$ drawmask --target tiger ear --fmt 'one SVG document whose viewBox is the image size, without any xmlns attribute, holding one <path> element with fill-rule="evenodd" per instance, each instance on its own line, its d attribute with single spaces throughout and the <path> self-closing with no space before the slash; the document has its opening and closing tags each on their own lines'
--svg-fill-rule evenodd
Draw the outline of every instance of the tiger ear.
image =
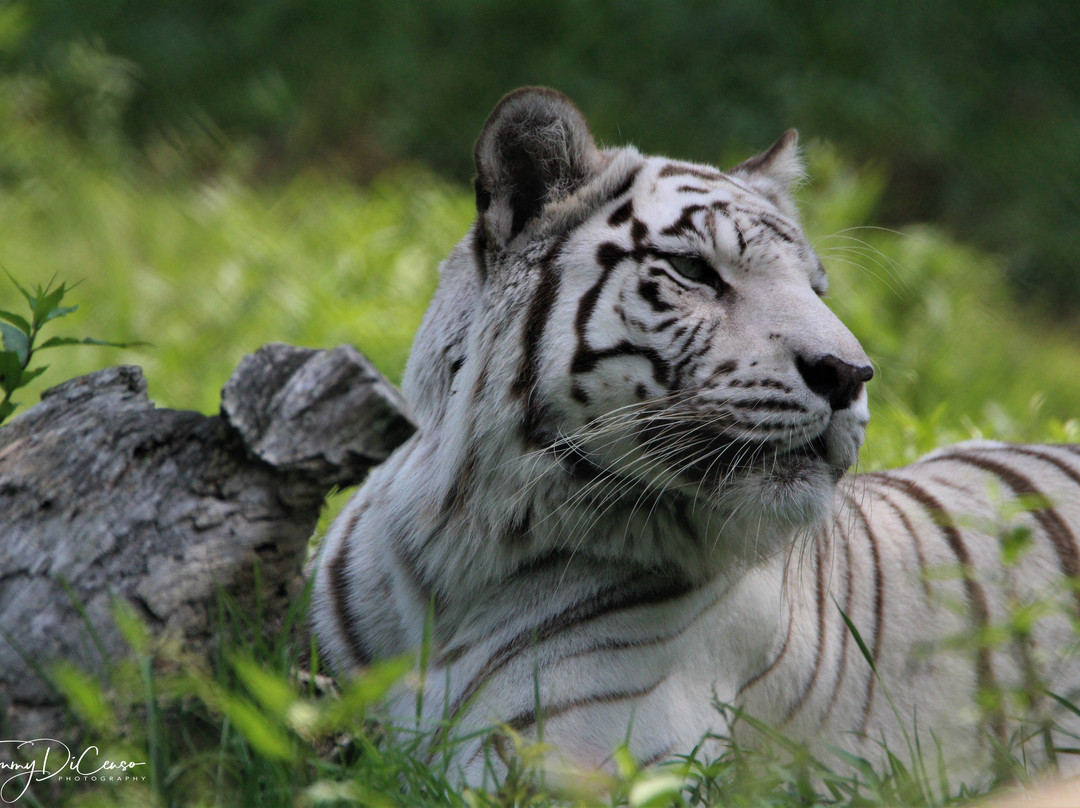
<svg viewBox="0 0 1080 808">
<path fill-rule="evenodd" d="M 797 130 L 789 129 L 766 151 L 745 161 L 729 171 L 730 175 L 743 179 L 755 190 L 774 203 L 786 213 L 793 214 L 796 208 L 791 195 L 792 186 L 805 177 L 805 168 L 799 152 Z"/>
<path fill-rule="evenodd" d="M 506 95 L 492 111 L 475 145 L 476 178 L 474 182 L 479 219 L 477 231 L 485 246 L 505 247 L 550 203 L 566 197 L 598 172 L 601 158 L 583 115 L 573 103 L 560 93 L 546 88 L 526 87 Z"/>
</svg>

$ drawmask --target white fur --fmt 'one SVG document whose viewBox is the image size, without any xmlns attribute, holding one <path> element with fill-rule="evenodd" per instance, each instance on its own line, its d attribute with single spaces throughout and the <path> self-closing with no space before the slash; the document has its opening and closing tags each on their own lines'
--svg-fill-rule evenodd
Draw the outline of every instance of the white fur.
<svg viewBox="0 0 1080 808">
<path fill-rule="evenodd" d="M 800 172 L 793 135 L 728 177 L 627 149 L 594 153 L 584 141 L 583 122 L 555 99 L 524 93 L 498 107 L 477 149 L 492 202 L 441 268 L 441 283 L 416 338 L 403 389 L 419 424 L 419 432 L 371 476 L 328 533 L 315 572 L 313 620 L 321 651 L 344 674 L 366 660 L 417 650 L 430 609 L 435 615 L 419 720 L 431 729 L 452 704 L 457 735 L 515 720 L 526 737 L 539 729 L 529 717 L 541 700 L 544 738 L 575 763 L 600 767 L 621 741 L 644 761 L 690 751 L 706 732 L 743 734 L 713 702 L 732 704 L 801 738 L 881 759 L 881 743 L 904 758 L 913 732 L 927 751 L 938 737 L 963 774 L 986 772 L 990 746 L 975 705 L 976 670 L 986 661 L 997 684 L 1008 690 L 1023 677 L 1015 647 L 996 648 L 984 659 L 947 648 L 949 637 L 972 631 L 972 585 L 960 576 L 925 583 L 936 568 L 957 567 L 956 534 L 966 550 L 993 623 L 1004 618 L 1009 597 L 1034 597 L 1061 579 L 1061 557 L 1037 515 L 1014 516 L 1035 531 L 1031 550 L 1016 566 L 1003 571 L 988 473 L 956 457 L 1001 459 L 1023 470 L 1054 496 L 1062 523 L 1080 531 L 1076 482 L 1058 466 L 1080 471 L 1080 457 L 1060 448 L 1036 449 L 1054 462 L 996 444 L 966 447 L 886 475 L 836 479 L 855 460 L 868 417 L 865 390 L 840 409 L 810 388 L 797 362 L 828 354 L 853 367 L 867 363 L 859 344 L 817 296 L 819 265 L 794 220 L 787 187 Z M 555 115 L 572 147 L 543 135 L 544 155 L 566 154 L 567 174 L 553 177 L 546 203 L 512 235 L 515 180 L 499 162 L 504 137 L 531 137 L 510 125 L 526 112 L 531 120 Z M 674 436 L 649 444 L 641 435 L 664 420 L 723 425 L 719 436 L 772 443 L 772 455 L 724 474 L 694 469 Z M 1077 668 L 1053 656 L 1075 638 L 1063 613 L 1056 610 L 1036 626 L 1036 668 L 1059 690 L 1077 685 Z M 698 255 L 723 276 L 734 292 L 723 296 L 680 277 L 662 255 Z M 456 748 L 453 762 L 470 782 L 483 783 L 493 747 L 475 739 Z M 658 400 L 671 393 L 656 378 L 658 364 L 672 368 L 685 359 L 679 396 L 642 414 L 641 391 Z M 951 512 L 972 515 L 949 534 L 932 511 L 902 488 L 913 483 Z M 840 606 L 876 653 L 880 681 L 873 676 L 839 615 Z M 402 722 L 415 721 L 416 693 L 406 688 L 387 709 Z M 630 221 L 611 217 L 627 202 L 648 233 L 643 243 Z M 784 453 L 817 440 L 826 454 L 802 459 Z M 536 302 L 555 281 L 559 287 L 537 325 Z M 644 299 L 641 282 L 657 281 L 659 309 Z M 604 269 L 598 252 L 604 243 L 620 258 Z M 694 205 L 684 232 L 664 232 Z M 570 468 L 584 456 L 599 477 Z M 654 358 L 617 348 L 648 345 Z M 583 343 L 602 360 L 582 360 Z M 632 188 L 610 198 L 632 176 Z"/>
</svg>

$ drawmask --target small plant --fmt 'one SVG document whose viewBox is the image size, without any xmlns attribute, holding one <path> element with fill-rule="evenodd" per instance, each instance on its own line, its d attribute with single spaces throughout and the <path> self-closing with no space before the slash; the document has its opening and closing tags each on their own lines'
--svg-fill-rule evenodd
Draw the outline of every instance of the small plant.
<svg viewBox="0 0 1080 808">
<path fill-rule="evenodd" d="M 44 372 L 48 366 L 29 367 L 36 352 L 50 348 L 74 345 L 96 345 L 122 348 L 141 343 L 113 343 L 90 338 L 52 337 L 41 343 L 37 342 L 42 328 L 51 321 L 64 317 L 76 311 L 78 306 L 62 306 L 64 299 L 73 287 L 63 282 L 54 287 L 55 277 L 44 286 L 36 285 L 32 293 L 26 290 L 5 269 L 5 273 L 25 299 L 29 307 L 29 318 L 8 310 L 0 310 L 0 332 L 3 350 L 0 354 L 0 387 L 4 394 L 0 404 L 0 425 L 19 405 L 11 399 L 15 391 L 26 386 Z"/>
</svg>

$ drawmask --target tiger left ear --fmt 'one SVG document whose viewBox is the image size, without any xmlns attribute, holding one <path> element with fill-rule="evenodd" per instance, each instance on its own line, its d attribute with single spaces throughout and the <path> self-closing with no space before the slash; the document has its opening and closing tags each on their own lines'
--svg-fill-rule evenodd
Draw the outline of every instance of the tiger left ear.
<svg viewBox="0 0 1080 808">
<path fill-rule="evenodd" d="M 601 157 L 583 115 L 569 99 L 554 90 L 528 86 L 511 93 L 502 99 L 489 116 L 475 146 L 476 177 L 474 182 L 478 215 L 477 232 L 484 245 L 503 248 L 519 234 L 538 216 L 547 204 L 567 197 L 599 171 Z"/>
<path fill-rule="evenodd" d="M 805 168 L 799 152 L 797 130 L 789 129 L 766 151 L 747 160 L 732 169 L 728 173 L 745 181 L 756 191 L 760 193 L 787 213 L 794 214 L 795 206 L 791 194 L 792 186 L 805 177 Z"/>
</svg>

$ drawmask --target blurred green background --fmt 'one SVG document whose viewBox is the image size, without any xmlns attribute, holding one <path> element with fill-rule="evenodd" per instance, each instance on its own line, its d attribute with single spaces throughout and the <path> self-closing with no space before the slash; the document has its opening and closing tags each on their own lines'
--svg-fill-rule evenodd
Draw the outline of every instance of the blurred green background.
<svg viewBox="0 0 1080 808">
<path fill-rule="evenodd" d="M 650 3 L 627 0 L 485 1 L 362 0 L 37 0 L 0 3 L 0 263 L 24 283 L 85 280 L 72 295 L 83 309 L 56 332 L 155 343 L 137 351 L 78 349 L 56 353 L 39 387 L 105 364 L 127 360 L 145 366 L 154 397 L 165 405 L 214 410 L 220 386 L 241 356 L 272 340 L 321 345 L 353 341 L 395 380 L 436 278 L 435 266 L 470 223 L 471 145 L 489 110 L 504 92 L 524 84 L 547 84 L 567 92 L 586 113 L 599 140 L 725 166 L 762 149 L 790 125 L 801 129 L 813 176 L 802 197 L 807 228 L 833 276 L 832 302 L 879 364 L 871 395 L 876 419 L 866 465 L 894 463 L 942 441 L 974 434 L 1038 438 L 1075 436 L 1080 384 L 1080 4 L 1074 2 L 774 1 Z M 16 290 L 0 278 L 0 309 L 17 306 Z"/>
</svg>

